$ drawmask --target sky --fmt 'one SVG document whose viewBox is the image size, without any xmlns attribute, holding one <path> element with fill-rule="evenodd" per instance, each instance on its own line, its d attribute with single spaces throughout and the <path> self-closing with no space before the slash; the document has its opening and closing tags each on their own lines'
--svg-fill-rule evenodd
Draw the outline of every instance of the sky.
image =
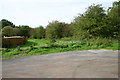
<svg viewBox="0 0 120 80">
<path fill-rule="evenodd" d="M 102 6 L 106 9 L 110 6 L 112 6 L 112 3 L 117 0 L 0 0 L 0 20 L 2 19 L 6 19 L 14 23 L 16 26 L 21 25 L 30 25 L 28 26 L 35 28 L 33 27 L 37 27 L 41 25 L 45 27 L 46 25 L 47 27 L 48 23 L 53 21 L 56 20 L 63 22 L 69 23 L 72 22 L 75 17 L 78 16 L 79 12 L 81 14 L 85 12 L 87 10 L 88 6 L 92 5 L 93 3 L 96 4 L 102 4 Z"/>
</svg>

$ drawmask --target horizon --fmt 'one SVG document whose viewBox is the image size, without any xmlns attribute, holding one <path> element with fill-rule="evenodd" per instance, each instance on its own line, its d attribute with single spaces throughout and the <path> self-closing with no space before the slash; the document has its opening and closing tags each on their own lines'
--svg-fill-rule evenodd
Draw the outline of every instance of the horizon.
<svg viewBox="0 0 120 80">
<path fill-rule="evenodd" d="M 30 1 L 24 0 L 1 0 L 0 6 L 1 4 L 0 10 L 1 8 L 0 13 L 1 11 L 2 15 L 0 15 L 0 20 L 2 19 L 6 19 L 10 21 L 17 26 L 22 25 L 27 25 L 33 28 L 38 27 L 41 25 L 41 26 L 45 27 L 49 24 L 48 23 L 53 21 L 56 20 L 61 21 L 59 22 L 71 23 L 76 16 L 78 16 L 79 13 L 82 14 L 86 11 L 86 7 L 87 8 L 94 3 L 95 4 L 102 4 L 102 8 L 103 6 L 105 10 L 106 9 L 109 7 L 111 7 L 113 2 L 117 0 L 103 0 L 99 1 L 93 0 L 86 1 L 82 0 L 51 0 L 47 1 L 49 0 L 28 0 Z"/>
</svg>

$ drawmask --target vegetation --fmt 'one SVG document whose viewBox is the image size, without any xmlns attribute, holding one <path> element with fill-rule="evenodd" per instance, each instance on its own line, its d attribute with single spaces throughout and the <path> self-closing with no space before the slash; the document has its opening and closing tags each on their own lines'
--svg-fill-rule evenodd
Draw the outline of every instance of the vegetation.
<svg viewBox="0 0 120 80">
<path fill-rule="evenodd" d="M 15 26 L 12 22 L 11 22 L 5 19 L 2 19 L 0 22 L 2 24 L 2 28 L 6 26 L 16 27 Z"/>
<path fill-rule="evenodd" d="M 2 34 L 5 36 L 10 36 L 14 35 L 14 31 L 12 27 L 11 26 L 7 26 L 2 29 Z"/>
<path fill-rule="evenodd" d="M 58 21 L 54 21 L 51 23 L 49 23 L 46 29 L 46 38 L 49 39 L 57 39 L 62 37 L 62 29 L 64 25 L 64 23 Z"/>
<path fill-rule="evenodd" d="M 15 57 L 16 55 L 20 55 L 24 54 L 27 55 L 44 54 L 58 52 L 74 50 L 78 50 L 95 49 L 110 49 L 117 50 L 118 48 L 118 42 L 117 42 L 119 38 L 120 22 L 120 13 L 119 15 L 120 7 L 120 1 L 116 1 L 112 4 L 114 5 L 107 10 L 106 9 L 105 11 L 101 4 L 96 5 L 94 4 L 88 7 L 88 9 L 83 14 L 79 14 L 70 24 L 64 22 L 60 22 L 56 20 L 49 23 L 45 28 L 42 26 L 40 26 L 36 28 L 32 28 L 26 25 L 16 26 L 11 22 L 5 19 L 1 20 L 2 25 L 3 23 L 0 33 L 0 35 L 2 31 L 2 36 L 24 36 L 29 38 L 28 42 L 24 45 L 19 46 L 16 48 L 7 48 L 3 49 L 3 57 Z"/>
<path fill-rule="evenodd" d="M 19 35 L 22 36 L 29 37 L 29 33 L 30 27 L 25 25 L 21 25 L 23 26 L 18 26 L 18 27 L 20 31 Z"/>
<path fill-rule="evenodd" d="M 41 55 L 50 53 L 54 53 L 67 51 L 80 50 L 96 49 L 108 49 L 117 50 L 118 48 L 118 42 L 116 40 L 108 41 L 108 39 L 103 39 L 99 38 L 97 39 L 92 40 L 94 39 L 92 39 L 88 41 L 66 41 L 66 39 L 58 40 L 55 41 L 57 42 L 52 42 L 51 40 L 41 39 L 29 39 L 27 43 L 25 45 L 21 45 L 15 48 L 3 48 L 2 53 L 3 60 L 4 59 L 9 59 L 23 56 L 36 55 Z"/>
<path fill-rule="evenodd" d="M 118 15 L 117 17 L 119 19 L 115 19 L 114 18 L 115 22 L 118 21 L 119 23 L 112 25 L 110 24 L 114 22 L 111 22 L 113 20 L 108 18 L 110 18 L 110 15 L 109 14 L 111 13 L 112 9 L 109 11 L 110 12 L 106 14 L 102 7 L 100 6 L 102 5 L 93 5 L 89 7 L 87 11 L 83 14 L 81 14 L 77 17 L 74 19 L 73 27 L 74 26 L 75 26 L 74 29 L 74 37 L 77 38 L 75 37 L 82 39 L 88 39 L 97 37 L 108 38 L 112 37 L 113 38 L 118 38 L 118 24 L 120 24 L 120 22 L 119 18 L 120 20 L 120 15 L 119 17 Z"/>
<path fill-rule="evenodd" d="M 15 36 L 15 35 L 19 36 L 23 36 L 38 39 L 46 38 L 47 39 L 58 39 L 66 37 L 73 37 L 71 38 L 79 40 L 95 38 L 99 37 L 104 38 L 114 38 L 118 39 L 119 35 L 118 37 L 119 33 L 118 32 L 120 24 L 120 17 L 119 13 L 120 9 L 119 10 L 120 5 L 120 1 L 115 1 L 117 2 L 114 2 L 112 7 L 108 7 L 110 8 L 108 10 L 104 10 L 103 6 L 98 4 L 99 5 L 92 4 L 94 5 L 89 6 L 85 13 L 81 14 L 78 15 L 80 16 L 75 17 L 75 19 L 69 24 L 68 24 L 64 22 L 60 22 L 56 20 L 49 23 L 46 27 L 47 28 L 43 28 L 43 26 L 41 26 L 37 28 L 30 28 L 30 27 L 26 25 L 16 26 L 11 22 L 5 19 L 3 19 L 1 20 L 2 24 L 2 28 L 3 34 L 2 36 Z M 15 27 L 14 33 L 11 33 L 11 32 Z M 11 31 L 6 30 L 8 29 Z M 11 25 L 12 28 L 10 28 Z M 9 25 L 9 28 L 8 27 Z"/>
</svg>

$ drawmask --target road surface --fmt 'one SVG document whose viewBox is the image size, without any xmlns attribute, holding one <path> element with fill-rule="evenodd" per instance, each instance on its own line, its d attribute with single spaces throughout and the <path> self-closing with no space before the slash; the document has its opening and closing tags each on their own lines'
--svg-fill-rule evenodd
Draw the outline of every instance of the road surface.
<svg viewBox="0 0 120 80">
<path fill-rule="evenodd" d="M 118 51 L 106 50 L 87 50 L 83 51 L 74 51 L 58 53 L 49 54 L 45 55 L 41 55 L 29 56 L 27 57 L 14 59 L 3 61 L 2 66 L 2 71 L 3 69 L 2 76 L 4 78 L 118 78 Z"/>
</svg>

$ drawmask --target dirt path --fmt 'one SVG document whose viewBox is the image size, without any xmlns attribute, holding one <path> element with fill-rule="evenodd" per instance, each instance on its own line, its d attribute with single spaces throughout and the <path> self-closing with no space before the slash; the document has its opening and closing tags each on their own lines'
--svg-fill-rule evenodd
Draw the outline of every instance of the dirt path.
<svg viewBox="0 0 120 80">
<path fill-rule="evenodd" d="M 46 55 L 42 55 L 30 56 L 28 57 L 15 59 L 4 61 L 3 62 L 2 68 L 3 72 L 2 77 L 5 78 L 118 78 L 118 51 L 106 50 L 88 50 L 84 51 L 76 51 L 66 52 L 50 54 Z"/>
</svg>

